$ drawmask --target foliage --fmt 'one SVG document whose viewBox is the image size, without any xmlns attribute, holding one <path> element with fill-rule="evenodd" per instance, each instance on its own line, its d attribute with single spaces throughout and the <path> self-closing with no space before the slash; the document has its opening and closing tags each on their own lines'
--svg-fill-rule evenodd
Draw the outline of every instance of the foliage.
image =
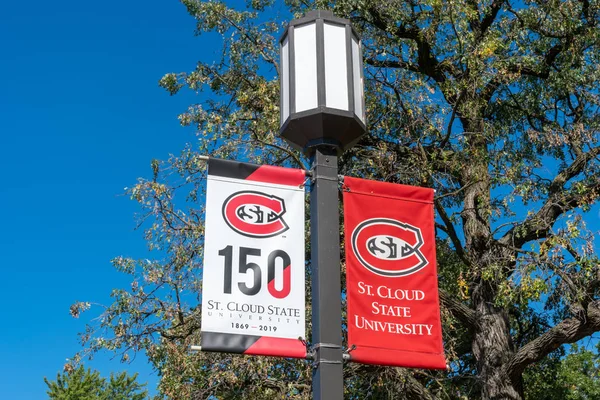
<svg viewBox="0 0 600 400">
<path fill-rule="evenodd" d="M 86 371 L 82 365 L 69 373 L 57 374 L 57 381 L 48 381 L 45 377 L 44 380 L 49 389 L 47 393 L 50 399 L 63 400 L 92 400 L 99 399 L 103 391 L 104 379 L 102 379 L 97 371 L 93 372 L 89 369 Z"/>
<path fill-rule="evenodd" d="M 125 371 L 115 375 L 112 372 L 109 379 L 106 383 L 101 399 L 104 400 L 143 400 L 147 399 L 147 390 L 142 390 L 146 384 L 139 384 L 137 381 L 137 373 L 132 376 L 128 375 Z"/>
<path fill-rule="evenodd" d="M 161 375 L 160 390 L 166 398 L 310 398 L 310 365 L 301 361 L 190 353 L 189 345 L 199 343 L 201 274 L 204 227 L 202 222 L 205 169 L 201 155 L 250 160 L 254 162 L 306 168 L 307 160 L 279 139 L 278 38 L 286 20 L 315 8 L 332 9 L 336 15 L 349 18 L 363 37 L 368 134 L 339 160 L 342 174 L 436 188 L 438 255 L 445 346 L 450 367 L 448 372 L 415 371 L 350 364 L 345 367 L 346 398 L 486 398 L 519 399 L 538 396 L 534 382 L 541 382 L 545 366 L 570 382 L 569 393 L 585 393 L 587 383 L 575 370 L 589 364 L 587 350 L 571 346 L 565 358 L 556 358 L 566 344 L 575 343 L 600 331 L 600 270 L 593 234 L 585 223 L 595 218 L 600 194 L 600 68 L 600 2 L 596 0 L 475 0 L 459 1 L 289 0 L 283 5 L 269 0 L 248 0 L 245 9 L 218 1 L 181 0 L 196 23 L 196 33 L 215 32 L 221 34 L 222 58 L 212 63 L 200 62 L 192 72 L 166 74 L 158 83 L 172 95 L 185 88 L 212 93 L 208 101 L 190 106 L 179 118 L 182 125 L 196 127 L 199 140 L 165 162 L 152 161 L 152 178 L 139 180 L 128 192 L 142 209 L 140 221 L 155 259 L 115 258 L 115 268 L 132 276 L 131 288 L 112 291 L 114 302 L 103 310 L 99 323 L 87 326 L 81 337 L 85 349 L 74 361 L 102 350 L 117 352 L 126 361 L 132 352 L 145 352 Z M 72 307 L 75 317 L 90 306 L 79 302 Z"/>
<path fill-rule="evenodd" d="M 145 385 L 137 382 L 137 374 L 131 376 L 124 372 L 115 375 L 111 373 L 109 380 L 101 377 L 98 371 L 92 371 L 81 366 L 74 369 L 67 369 L 66 372 L 57 374 L 56 382 L 43 378 L 49 389 L 47 393 L 50 399 L 55 400 L 144 400 L 148 398 L 146 390 L 142 390 Z"/>
<path fill-rule="evenodd" d="M 524 378 L 529 388 L 527 398 L 531 400 L 588 400 L 600 398 L 600 355 L 596 352 L 591 351 L 574 344 L 566 356 L 561 357 L 560 354 L 555 354 L 526 371 Z"/>
</svg>

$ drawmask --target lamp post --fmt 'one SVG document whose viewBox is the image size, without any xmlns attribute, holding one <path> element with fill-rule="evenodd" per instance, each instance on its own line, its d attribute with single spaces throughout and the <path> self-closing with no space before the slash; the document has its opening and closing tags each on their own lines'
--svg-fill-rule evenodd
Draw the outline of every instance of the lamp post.
<svg viewBox="0 0 600 400">
<path fill-rule="evenodd" d="M 356 143 L 365 132 L 365 112 L 363 90 L 363 72 L 360 40 L 348 20 L 335 17 L 331 11 L 311 11 L 302 18 L 291 21 L 280 40 L 281 70 L 281 120 L 280 135 L 289 143 L 306 154 L 311 160 L 313 174 L 310 194 L 311 210 L 312 323 L 312 340 L 314 348 L 313 399 L 334 400 L 343 399 L 343 364 L 341 318 L 340 254 L 337 156 Z"/>
</svg>

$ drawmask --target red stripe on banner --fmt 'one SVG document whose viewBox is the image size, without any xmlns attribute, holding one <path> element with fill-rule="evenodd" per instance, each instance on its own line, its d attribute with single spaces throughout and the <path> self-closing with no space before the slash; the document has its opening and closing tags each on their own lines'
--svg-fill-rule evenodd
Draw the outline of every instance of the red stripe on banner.
<svg viewBox="0 0 600 400">
<path fill-rule="evenodd" d="M 286 265 L 283 270 L 283 280 L 282 284 L 283 286 L 281 290 L 277 290 L 275 287 L 275 278 L 268 282 L 268 290 L 270 294 L 274 297 L 278 299 L 282 299 L 286 297 L 290 294 L 291 288 L 291 265 Z"/>
<path fill-rule="evenodd" d="M 302 185 L 305 179 L 305 171 L 300 169 L 296 169 L 273 166 L 266 165 L 262 165 L 245 179 L 248 180 L 293 186 L 298 186 Z"/>
<path fill-rule="evenodd" d="M 446 365 L 443 348 L 436 265 L 433 197 L 434 191 L 430 189 L 344 177 L 344 212 L 347 283 L 348 348 L 353 348 L 351 355 L 353 361 L 371 364 L 419 368 L 443 369 Z"/>
<path fill-rule="evenodd" d="M 264 336 L 262 337 L 248 348 L 243 354 L 256 355 L 273 356 L 291 358 L 306 358 L 306 346 L 300 339 L 277 338 Z"/>
<path fill-rule="evenodd" d="M 402 351 L 396 351 L 385 348 L 361 347 L 357 347 L 350 353 L 352 361 L 365 364 L 372 364 L 390 366 L 400 366 L 410 368 L 435 369 L 446 369 L 447 365 L 444 356 L 439 354 L 418 353 Z"/>
<path fill-rule="evenodd" d="M 406 185 L 394 184 L 386 182 L 372 181 L 363 179 L 348 177 L 344 177 L 344 186 L 348 187 L 350 184 L 352 187 L 352 193 L 356 194 L 371 195 L 379 197 L 388 197 L 400 200 L 405 200 L 413 202 L 420 202 L 433 203 L 434 193 L 432 189 Z"/>
</svg>

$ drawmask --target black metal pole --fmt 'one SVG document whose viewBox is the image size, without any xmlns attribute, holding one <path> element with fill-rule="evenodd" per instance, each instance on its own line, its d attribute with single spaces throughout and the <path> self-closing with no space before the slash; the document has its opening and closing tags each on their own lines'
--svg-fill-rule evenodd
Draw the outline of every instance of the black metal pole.
<svg viewBox="0 0 600 400">
<path fill-rule="evenodd" d="M 312 310 L 312 341 L 315 349 L 312 387 L 314 400 L 343 400 L 343 365 L 341 319 L 340 247 L 338 196 L 338 179 L 337 156 L 335 148 L 321 146 L 316 149 L 312 160 L 313 174 L 310 195 L 311 221 Z"/>
</svg>

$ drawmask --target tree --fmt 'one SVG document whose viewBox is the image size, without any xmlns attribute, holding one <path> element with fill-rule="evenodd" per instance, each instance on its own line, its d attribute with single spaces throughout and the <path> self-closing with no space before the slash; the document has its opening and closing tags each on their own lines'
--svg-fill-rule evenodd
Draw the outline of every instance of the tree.
<svg viewBox="0 0 600 400">
<path fill-rule="evenodd" d="M 81 365 L 75 369 L 66 368 L 66 372 L 57 374 L 56 381 L 48 381 L 47 377 L 44 380 L 49 389 L 47 393 L 50 399 L 55 400 L 143 400 L 147 399 L 147 391 L 143 389 L 145 385 L 137 382 L 137 373 L 130 377 L 125 371 L 114 376 L 112 372 L 108 381 L 100 376 L 99 372 L 86 369 Z"/>
<path fill-rule="evenodd" d="M 592 234 L 585 221 L 594 219 L 600 193 L 600 92 L 600 2 L 596 0 L 459 1 L 287 0 L 289 11 L 297 16 L 313 8 L 332 9 L 336 15 L 349 18 L 361 35 L 365 54 L 368 134 L 340 159 L 340 170 L 347 175 L 436 188 L 438 257 L 445 345 L 451 370 L 447 372 L 414 371 L 349 364 L 345 370 L 347 398 L 446 398 L 523 399 L 535 390 L 527 387 L 535 371 L 554 354 L 600 330 L 600 268 Z M 199 342 L 199 301 L 203 232 L 201 205 L 206 174 L 201 154 L 305 168 L 308 161 L 279 139 L 278 37 L 290 15 L 271 0 L 250 0 L 242 11 L 218 1 L 181 0 L 196 21 L 197 35 L 214 31 L 222 35 L 222 58 L 214 63 L 200 63 L 189 73 L 168 73 L 159 82 L 171 95 L 186 87 L 196 91 L 210 91 L 213 95 L 202 104 L 194 104 L 179 117 L 182 124 L 197 127 L 199 141 L 165 162 L 152 161 L 153 178 L 139 181 L 129 192 L 142 206 L 149 248 L 157 252 L 157 260 L 114 259 L 115 267 L 133 276 L 132 289 L 113 291 L 114 303 L 107 308 L 99 325 L 88 326 L 82 337 L 86 355 L 106 348 L 122 354 L 144 350 L 161 374 L 160 391 L 169 398 L 239 397 L 251 392 L 254 398 L 308 398 L 310 391 L 310 368 L 305 362 L 209 354 L 189 354 L 188 345 Z M 73 309 L 77 312 L 86 305 L 78 302 Z"/>
<path fill-rule="evenodd" d="M 49 389 L 47 393 L 50 399 L 61 400 L 98 400 L 103 390 L 104 380 L 97 371 L 92 372 L 90 369 L 84 369 L 83 365 L 71 371 L 57 375 L 56 381 L 48 381 L 46 377 L 44 380 Z"/>
</svg>

